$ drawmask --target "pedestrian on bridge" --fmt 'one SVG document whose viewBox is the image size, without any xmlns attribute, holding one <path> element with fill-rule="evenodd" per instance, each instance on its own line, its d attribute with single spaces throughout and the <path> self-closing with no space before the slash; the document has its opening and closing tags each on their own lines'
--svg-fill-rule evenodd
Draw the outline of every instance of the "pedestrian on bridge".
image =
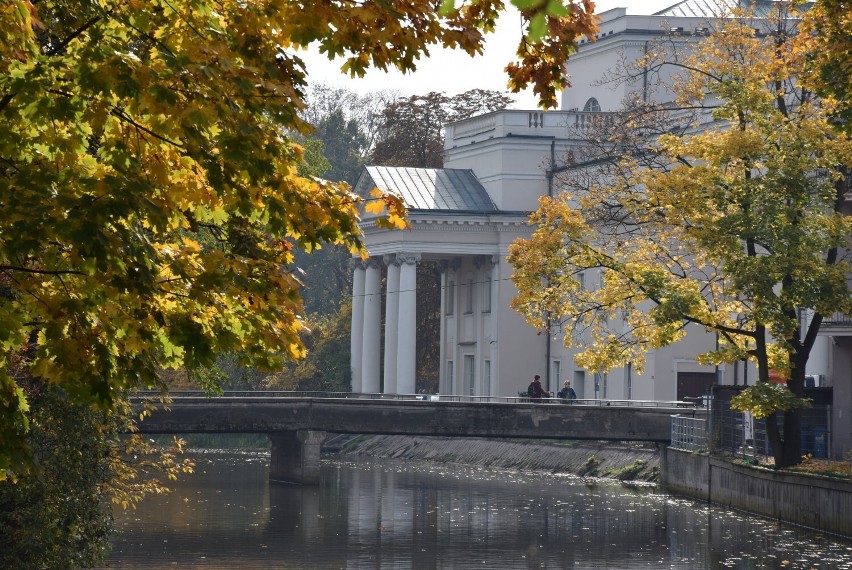
<svg viewBox="0 0 852 570">
<path fill-rule="evenodd" d="M 550 397 L 550 394 L 546 391 L 544 389 L 541 384 L 539 375 L 535 375 L 534 379 L 528 388 L 528 396 L 534 401 L 540 401 L 544 397 Z"/>
<path fill-rule="evenodd" d="M 564 400 L 576 400 L 577 398 L 576 393 L 572 387 L 571 389 L 571 384 L 569 380 L 565 380 L 563 389 L 559 393 L 559 397 Z"/>
</svg>

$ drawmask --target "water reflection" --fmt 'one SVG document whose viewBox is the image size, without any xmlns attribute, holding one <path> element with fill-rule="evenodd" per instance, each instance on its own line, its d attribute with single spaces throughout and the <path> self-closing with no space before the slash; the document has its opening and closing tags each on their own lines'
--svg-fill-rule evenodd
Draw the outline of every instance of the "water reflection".
<svg viewBox="0 0 852 570">
<path fill-rule="evenodd" d="M 201 568 L 612 568 L 852 568 L 852 544 L 841 544 L 821 536 L 654 493 L 649 490 L 588 483 L 569 477 L 541 476 L 406 462 L 324 462 L 320 487 L 267 484 L 267 458 L 261 454 L 223 455 L 199 457 L 199 473 L 180 484 L 173 495 L 152 498 L 122 520 L 109 567 L 132 568 L 175 566 Z"/>
</svg>

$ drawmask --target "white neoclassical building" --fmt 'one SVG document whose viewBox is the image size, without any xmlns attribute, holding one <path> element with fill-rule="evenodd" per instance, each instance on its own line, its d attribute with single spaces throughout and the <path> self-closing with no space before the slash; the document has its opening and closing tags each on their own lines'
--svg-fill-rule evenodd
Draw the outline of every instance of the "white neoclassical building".
<svg viewBox="0 0 852 570">
<path fill-rule="evenodd" d="M 597 42 L 584 42 L 568 64 L 572 87 L 564 92 L 560 112 L 503 110 L 448 125 L 445 134 L 445 169 L 421 169 L 373 166 L 365 168 L 355 190 L 362 191 L 377 187 L 399 194 L 409 207 L 411 231 L 382 231 L 368 218 L 362 222 L 369 259 L 353 261 L 352 386 L 355 392 L 411 393 L 415 391 L 416 263 L 438 260 L 441 270 L 440 392 L 444 394 L 514 396 L 524 389 L 534 374 L 540 374 L 547 388 L 558 391 L 564 379 L 571 379 L 579 398 L 669 400 L 704 394 L 709 383 L 742 384 L 756 377 L 754 369 L 744 369 L 742 364 L 715 367 L 698 365 L 695 355 L 714 349 L 715 337 L 696 329 L 678 344 L 649 353 L 642 376 L 629 366 L 602 375 L 576 366 L 572 351 L 563 347 L 562 330 L 535 331 L 509 306 L 515 292 L 506 258 L 509 245 L 519 236 L 528 235 L 527 215 L 537 207 L 538 198 L 554 192 L 553 177 L 563 155 L 583 142 L 571 137 L 598 113 L 617 110 L 627 96 L 666 98 L 666 92 L 652 89 L 640 79 L 613 89 L 598 80 L 621 59 L 638 58 L 656 38 L 670 34 L 677 42 L 705 33 L 718 8 L 704 0 L 685 0 L 655 14 L 628 14 L 624 7 L 603 13 Z M 823 385 L 834 385 L 834 430 L 848 444 L 852 426 L 852 325 L 848 320 L 827 321 L 806 372 Z M 381 303 L 385 303 L 384 335 L 381 329 Z"/>
</svg>

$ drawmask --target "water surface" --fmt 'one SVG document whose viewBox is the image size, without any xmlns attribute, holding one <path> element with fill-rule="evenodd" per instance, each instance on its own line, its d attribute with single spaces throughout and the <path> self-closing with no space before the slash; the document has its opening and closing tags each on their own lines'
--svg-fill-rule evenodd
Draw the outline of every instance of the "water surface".
<svg viewBox="0 0 852 570">
<path fill-rule="evenodd" d="M 576 477 L 528 474 L 418 462 L 365 459 L 353 461 L 324 460 L 319 487 L 267 483 L 268 454 L 223 452 L 196 454 L 197 473 L 176 484 L 173 494 L 149 498 L 137 509 L 117 518 L 118 531 L 107 568 L 202 568 L 206 569 L 325 568 L 620 568 L 788 568 L 852 569 L 852 545 L 826 536 L 686 500 L 667 496 L 647 488 L 630 489 L 607 483 L 585 481 Z"/>
</svg>

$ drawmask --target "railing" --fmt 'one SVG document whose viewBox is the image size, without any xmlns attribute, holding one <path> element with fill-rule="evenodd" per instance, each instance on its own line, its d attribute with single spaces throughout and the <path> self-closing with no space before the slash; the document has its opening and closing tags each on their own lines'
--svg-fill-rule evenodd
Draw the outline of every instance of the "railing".
<svg viewBox="0 0 852 570">
<path fill-rule="evenodd" d="M 842 313 L 836 313 L 824 316 L 822 324 L 827 327 L 852 327 L 852 317 L 843 315 Z"/>
<path fill-rule="evenodd" d="M 672 417 L 671 432 L 671 447 L 677 449 L 688 451 L 708 451 L 707 420 L 684 416 L 676 415 Z"/>
<path fill-rule="evenodd" d="M 747 459 L 758 459 L 772 454 L 767 435 L 766 420 L 759 420 L 730 408 L 728 402 L 717 400 L 714 403 L 713 419 L 716 442 L 715 446 L 726 455 Z M 827 458 L 831 437 L 830 420 L 830 406 L 816 405 L 802 409 L 801 450 L 802 454 L 809 453 L 818 458 Z M 778 430 L 783 434 L 783 414 L 778 415 Z"/>
<path fill-rule="evenodd" d="M 701 406 L 694 402 L 678 401 L 614 400 L 588 399 L 566 400 L 555 398 L 532 399 L 527 396 L 509 397 L 431 394 L 391 394 L 313 391 L 225 391 L 220 396 L 199 391 L 170 391 L 166 396 L 172 399 L 210 399 L 219 400 L 252 398 L 263 399 L 292 399 L 296 398 L 378 400 L 403 401 L 457 402 L 478 403 L 525 404 L 588 406 L 599 407 L 661 408 L 687 408 L 692 409 Z M 136 396 L 156 399 L 162 393 L 155 391 L 139 391 Z"/>
</svg>

